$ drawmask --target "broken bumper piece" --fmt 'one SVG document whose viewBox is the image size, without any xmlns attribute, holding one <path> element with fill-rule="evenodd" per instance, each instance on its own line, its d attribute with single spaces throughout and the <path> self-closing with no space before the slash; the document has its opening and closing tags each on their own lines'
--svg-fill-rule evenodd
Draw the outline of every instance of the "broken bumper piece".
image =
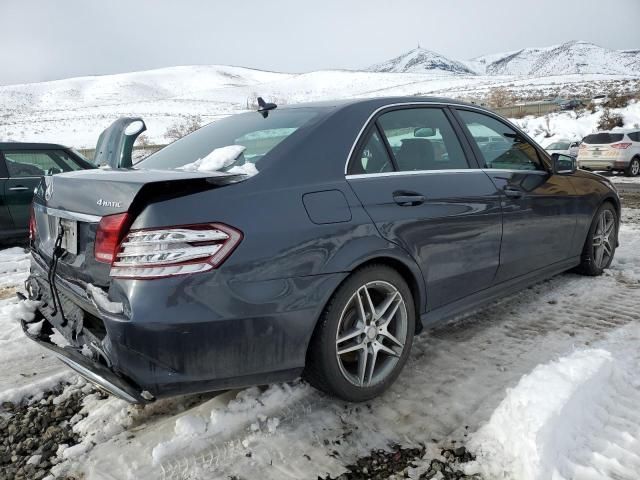
<svg viewBox="0 0 640 480">
<path fill-rule="evenodd" d="M 52 352 L 63 362 L 83 377 L 95 385 L 111 394 L 131 403 L 148 403 L 155 398 L 147 392 L 143 392 L 132 382 L 120 376 L 98 361 L 83 355 L 81 348 L 69 345 L 62 347 L 53 342 L 49 337 L 53 332 L 53 326 L 40 311 L 36 310 L 34 319 L 28 322 L 21 320 L 22 328 L 26 336 Z M 29 326 L 35 324 L 43 320 L 43 325 L 38 333 L 30 332 Z M 24 295 L 18 294 L 21 300 L 25 299 Z"/>
</svg>

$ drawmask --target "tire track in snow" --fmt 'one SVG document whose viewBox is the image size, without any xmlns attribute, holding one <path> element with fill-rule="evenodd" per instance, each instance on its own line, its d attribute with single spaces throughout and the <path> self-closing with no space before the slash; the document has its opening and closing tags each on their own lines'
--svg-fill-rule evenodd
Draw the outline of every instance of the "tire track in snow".
<svg viewBox="0 0 640 480">
<path fill-rule="evenodd" d="M 388 394 L 371 402 L 371 410 L 364 408 L 358 413 L 353 406 L 345 406 L 348 410 L 347 420 L 336 421 L 340 410 L 338 402 L 311 391 L 302 404 L 293 404 L 271 414 L 282 418 L 277 432 L 250 432 L 245 428 L 224 442 L 214 443 L 204 451 L 165 462 L 162 467 L 165 479 L 188 479 L 195 471 L 199 474 L 231 475 L 241 471 L 250 478 L 252 473 L 268 478 L 294 478 L 302 471 L 310 479 L 322 473 L 336 473 L 331 455 L 335 449 L 346 462 L 390 440 L 408 443 L 463 439 L 466 425 L 473 430 L 489 416 L 504 394 L 504 390 L 537 365 L 579 347 L 596 342 L 603 336 L 638 319 L 634 312 L 640 311 L 640 297 L 634 287 L 619 281 L 612 275 L 599 278 L 586 278 L 571 274 L 565 274 L 537 285 L 486 309 L 417 337 L 411 357 L 402 375 Z M 326 444 L 325 440 L 340 437 L 340 432 L 353 432 L 362 424 L 369 425 L 350 435 L 350 445 Z M 245 454 L 257 449 L 272 453 L 270 461 L 246 459 Z M 287 436 L 298 441 L 297 449 L 284 448 L 281 444 Z M 408 413 L 394 416 L 387 411 L 407 407 Z M 278 448 L 283 450 L 279 467 L 272 466 L 278 459 Z M 377 430 L 378 426 L 385 427 L 384 442 Z M 318 422 L 318 411 L 327 418 Z M 640 426 L 640 418 L 634 418 L 635 424 Z M 443 411 L 441 404 L 451 402 Z M 311 423 L 311 433 L 304 426 Z M 375 420 L 382 415 L 383 421 Z"/>
</svg>

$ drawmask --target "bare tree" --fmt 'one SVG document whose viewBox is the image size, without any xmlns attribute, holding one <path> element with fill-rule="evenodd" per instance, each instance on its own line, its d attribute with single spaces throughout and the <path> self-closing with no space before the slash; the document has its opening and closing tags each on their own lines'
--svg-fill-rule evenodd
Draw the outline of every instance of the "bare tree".
<svg viewBox="0 0 640 480">
<path fill-rule="evenodd" d="M 165 137 L 174 141 L 179 139 L 201 128 L 203 123 L 200 115 L 189 115 L 182 120 L 174 123 L 167 129 L 165 133 Z"/>
</svg>

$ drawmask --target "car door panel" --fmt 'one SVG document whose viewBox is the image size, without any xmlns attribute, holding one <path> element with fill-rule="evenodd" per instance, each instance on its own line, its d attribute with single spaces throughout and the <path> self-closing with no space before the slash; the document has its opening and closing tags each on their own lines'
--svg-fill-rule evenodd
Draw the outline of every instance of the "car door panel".
<svg viewBox="0 0 640 480">
<path fill-rule="evenodd" d="M 15 226 L 8 207 L 7 189 L 8 175 L 2 152 L 0 152 L 0 230 L 0 239 L 11 235 L 15 229 Z"/>
<path fill-rule="evenodd" d="M 500 197 L 490 179 L 478 169 L 461 172 L 441 171 L 402 175 L 398 174 L 376 177 L 361 176 L 349 178 L 349 182 L 382 236 L 400 246 L 412 256 L 421 268 L 427 287 L 427 310 L 433 309 L 490 286 L 493 282 L 498 266 L 501 235 L 502 231 Z M 419 193 L 425 197 L 424 202 L 416 205 L 401 206 L 393 199 L 396 191 L 409 191 Z"/>
<path fill-rule="evenodd" d="M 480 170 L 469 165 L 468 145 L 460 140 L 460 136 L 447 111 L 440 108 L 424 108 L 406 107 L 381 113 L 370 132 L 369 138 L 349 164 L 354 167 L 346 178 L 382 236 L 400 246 L 415 259 L 422 271 L 427 290 L 427 310 L 434 309 L 492 285 L 499 263 L 499 254 L 502 225 L 500 196 L 490 178 Z"/>
<path fill-rule="evenodd" d="M 464 128 L 476 155 L 485 173 L 491 178 L 502 197 L 503 221 L 503 231 L 500 261 L 496 282 L 502 282 L 567 259 L 572 255 L 572 244 L 575 233 L 579 198 L 568 177 L 551 174 L 546 168 L 542 151 L 529 139 L 500 119 L 486 113 L 460 108 L 456 110 L 456 117 Z M 497 148 L 488 148 L 478 139 L 493 135 L 501 140 L 494 142 Z"/>
<path fill-rule="evenodd" d="M 571 251 L 575 232 L 578 199 L 574 188 L 567 177 L 540 172 L 512 171 L 498 171 L 489 169 L 485 172 L 491 177 L 499 191 L 520 191 L 522 196 L 504 196 L 502 201 L 503 211 L 503 234 L 499 269 L 496 281 L 501 282 L 566 259 L 573 255 Z"/>
</svg>

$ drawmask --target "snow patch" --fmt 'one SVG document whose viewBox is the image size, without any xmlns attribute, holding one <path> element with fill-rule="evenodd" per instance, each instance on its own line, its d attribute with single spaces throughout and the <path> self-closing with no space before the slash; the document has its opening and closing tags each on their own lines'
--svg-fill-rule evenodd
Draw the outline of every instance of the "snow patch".
<svg viewBox="0 0 640 480">
<path fill-rule="evenodd" d="M 567 450 L 579 450 L 585 440 L 575 435 L 577 428 L 593 414 L 594 398 L 600 395 L 613 370 L 612 355 L 603 349 L 591 349 L 576 352 L 551 363 L 540 365 L 521 379 L 515 388 L 507 390 L 507 395 L 495 410 L 489 421 L 474 434 L 468 444 L 469 449 L 477 454 L 477 460 L 466 467 L 467 473 L 481 473 L 483 477 L 492 479 L 513 478 L 520 480 L 541 480 L 553 478 L 563 478 L 556 469 L 559 459 L 567 454 Z"/>
<path fill-rule="evenodd" d="M 98 309 L 102 310 L 109 313 L 116 314 L 120 314 L 124 311 L 122 303 L 118 302 L 114 302 L 109 299 L 108 295 L 105 291 L 98 287 L 92 284 L 88 284 L 86 288 L 86 292 Z"/>
<path fill-rule="evenodd" d="M 229 167 L 244 151 L 247 147 L 240 145 L 231 145 L 223 147 L 216 148 L 204 157 L 193 162 L 180 167 L 180 170 L 198 172 L 207 172 L 218 171 L 223 168 Z"/>
</svg>

